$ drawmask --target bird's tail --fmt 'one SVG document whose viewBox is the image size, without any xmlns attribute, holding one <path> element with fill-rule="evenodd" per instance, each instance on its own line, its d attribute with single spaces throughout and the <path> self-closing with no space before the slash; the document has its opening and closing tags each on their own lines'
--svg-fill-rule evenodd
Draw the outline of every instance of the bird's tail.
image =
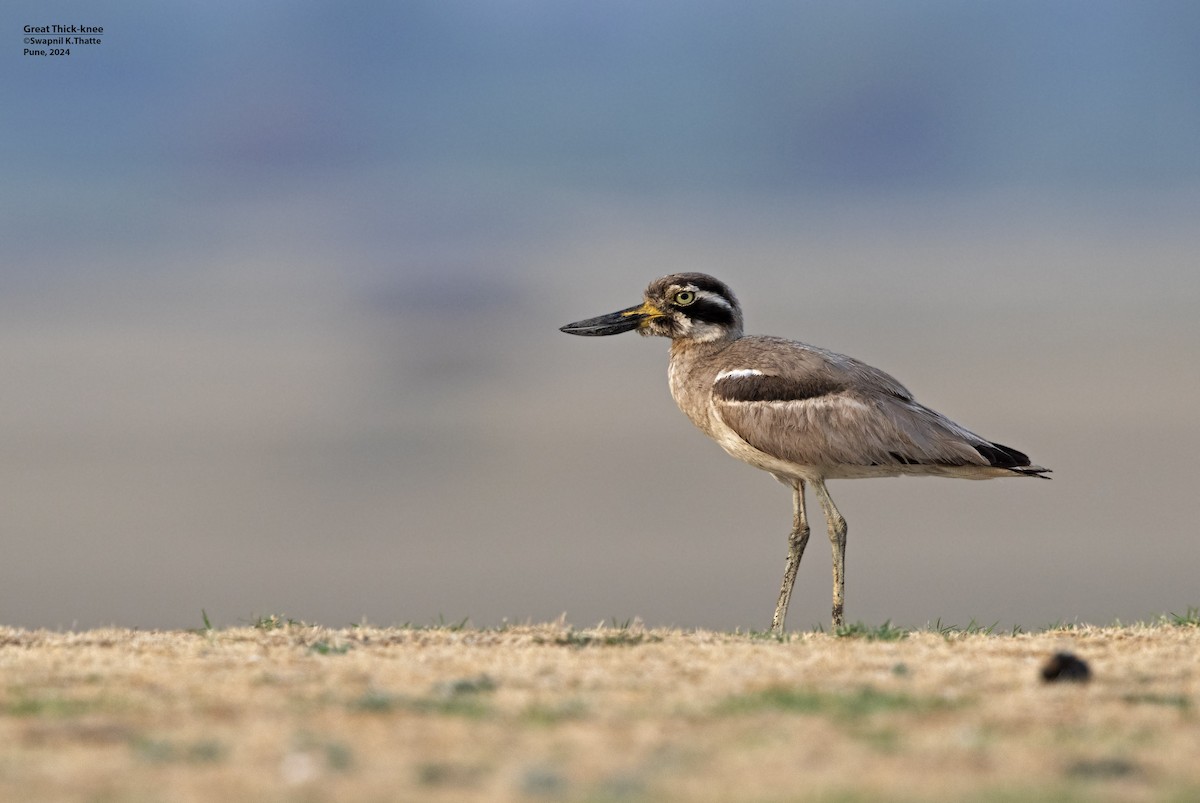
<svg viewBox="0 0 1200 803">
<path fill-rule="evenodd" d="M 1051 473 L 1049 469 L 1032 465 L 1028 456 L 1017 450 L 1004 445 L 992 442 L 987 442 L 982 444 L 976 444 L 974 448 L 994 467 L 1007 469 L 1019 475 L 1050 479 L 1045 475 Z"/>
</svg>

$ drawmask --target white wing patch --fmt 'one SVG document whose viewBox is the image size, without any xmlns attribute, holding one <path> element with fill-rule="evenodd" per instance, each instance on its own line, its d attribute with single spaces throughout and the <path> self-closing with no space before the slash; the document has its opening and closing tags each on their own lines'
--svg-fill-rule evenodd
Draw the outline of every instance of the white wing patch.
<svg viewBox="0 0 1200 803">
<path fill-rule="evenodd" d="M 734 369 L 730 370 L 724 370 L 717 374 L 714 380 L 714 384 L 726 378 L 734 378 L 754 376 L 761 376 L 766 375 L 762 371 L 755 369 Z"/>
</svg>

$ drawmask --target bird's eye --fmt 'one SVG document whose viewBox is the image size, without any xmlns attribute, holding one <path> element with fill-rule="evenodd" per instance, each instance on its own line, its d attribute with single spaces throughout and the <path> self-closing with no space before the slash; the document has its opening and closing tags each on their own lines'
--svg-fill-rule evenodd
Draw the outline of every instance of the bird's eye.
<svg viewBox="0 0 1200 803">
<path fill-rule="evenodd" d="M 680 306 L 686 306 L 695 302 L 697 297 L 695 292 L 685 290 L 675 294 L 674 299 L 674 303 Z"/>
</svg>

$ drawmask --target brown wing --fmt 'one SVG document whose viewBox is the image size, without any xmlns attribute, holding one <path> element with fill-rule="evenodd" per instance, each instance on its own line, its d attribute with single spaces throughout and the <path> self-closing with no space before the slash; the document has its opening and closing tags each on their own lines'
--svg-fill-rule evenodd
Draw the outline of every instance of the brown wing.
<svg viewBox="0 0 1200 803">
<path fill-rule="evenodd" d="M 790 341 L 756 338 L 725 358 L 736 357 L 735 365 L 746 365 L 719 373 L 713 385 L 713 407 L 723 422 L 737 435 L 759 451 L 803 466 L 973 466 L 1005 468 L 1030 465 L 1027 456 L 982 438 L 914 400 L 909 392 L 891 376 L 854 359 Z"/>
</svg>

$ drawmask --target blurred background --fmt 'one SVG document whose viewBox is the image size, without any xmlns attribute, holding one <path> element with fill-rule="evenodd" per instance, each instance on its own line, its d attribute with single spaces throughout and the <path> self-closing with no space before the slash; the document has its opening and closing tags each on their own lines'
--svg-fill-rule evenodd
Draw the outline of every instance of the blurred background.
<svg viewBox="0 0 1200 803">
<path fill-rule="evenodd" d="M 641 616 L 649 625 L 768 628 L 786 552 L 791 496 L 768 476 L 728 458 L 677 411 L 666 388 L 666 340 L 565 337 L 558 325 L 635 304 L 649 280 L 681 269 L 715 273 L 740 294 L 750 332 L 784 335 L 854 355 L 895 375 L 928 405 L 1055 470 L 1053 482 L 902 479 L 832 483 L 849 526 L 847 614 L 850 621 L 1022 625 L 1139 619 L 1200 604 L 1197 455 L 1200 451 L 1200 5 L 1189 2 L 551 2 L 46 3 L 14 0 L 0 11 L 7 32 L 0 124 L 0 625 L 184 627 L 240 624 L 270 613 L 330 625 L 567 619 L 580 626 Z M 818 519 L 792 602 L 791 627 L 829 626 L 829 552 Z M 21 57 L 16 31 L 48 23 L 104 25 L 104 42 L 60 58 Z"/>
</svg>

